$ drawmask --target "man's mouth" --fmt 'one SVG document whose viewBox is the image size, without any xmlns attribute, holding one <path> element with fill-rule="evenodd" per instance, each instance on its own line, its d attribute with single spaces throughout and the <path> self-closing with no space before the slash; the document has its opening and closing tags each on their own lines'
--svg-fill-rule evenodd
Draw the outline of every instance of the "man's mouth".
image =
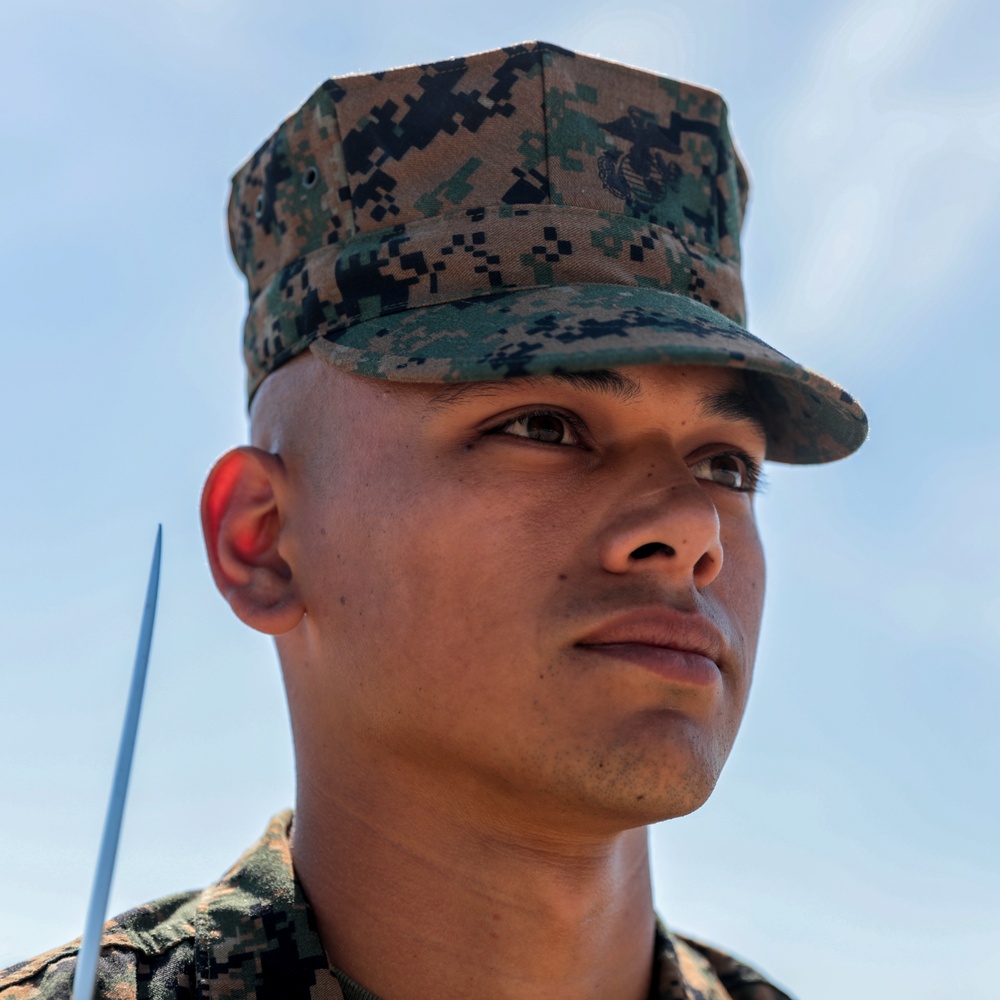
<svg viewBox="0 0 1000 1000">
<path fill-rule="evenodd" d="M 673 683 L 704 687 L 717 683 L 720 676 L 720 663 L 725 646 L 722 636 L 716 628 L 702 616 L 662 607 L 635 611 L 609 619 L 577 641 L 576 646 L 590 653 L 627 661 L 646 668 Z"/>
</svg>

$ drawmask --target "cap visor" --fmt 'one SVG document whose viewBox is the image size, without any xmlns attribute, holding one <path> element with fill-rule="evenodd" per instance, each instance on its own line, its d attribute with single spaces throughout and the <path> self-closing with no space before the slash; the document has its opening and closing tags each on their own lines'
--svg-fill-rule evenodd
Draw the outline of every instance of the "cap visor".
<svg viewBox="0 0 1000 1000">
<path fill-rule="evenodd" d="M 748 388 L 761 410 L 768 438 L 767 459 L 798 464 L 822 463 L 842 458 L 856 450 L 867 436 L 867 419 L 860 405 L 837 384 L 797 364 L 707 305 L 690 298 L 656 289 L 615 285 L 568 285 L 502 292 L 386 315 L 322 335 L 310 345 L 312 351 L 338 367 L 365 376 L 415 382 L 463 382 L 647 364 L 706 365 L 746 371 Z"/>
</svg>

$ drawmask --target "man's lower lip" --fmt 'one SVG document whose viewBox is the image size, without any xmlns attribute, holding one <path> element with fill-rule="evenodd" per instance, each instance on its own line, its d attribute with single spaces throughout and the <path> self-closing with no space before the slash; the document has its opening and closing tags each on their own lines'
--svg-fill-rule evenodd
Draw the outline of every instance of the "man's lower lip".
<svg viewBox="0 0 1000 1000">
<path fill-rule="evenodd" d="M 608 643 L 604 644 L 580 644 L 579 648 L 616 659 L 627 661 L 646 668 L 671 682 L 701 687 L 710 686 L 718 681 L 720 675 L 719 668 L 713 660 L 700 654 L 672 648 L 638 643 Z"/>
</svg>

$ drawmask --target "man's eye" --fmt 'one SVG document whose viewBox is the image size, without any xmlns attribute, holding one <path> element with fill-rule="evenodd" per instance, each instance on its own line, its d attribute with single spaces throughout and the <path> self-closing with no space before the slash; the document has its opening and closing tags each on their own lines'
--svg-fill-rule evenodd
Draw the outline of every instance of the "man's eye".
<svg viewBox="0 0 1000 1000">
<path fill-rule="evenodd" d="M 761 474 L 759 465 L 748 456 L 739 452 L 728 452 L 704 457 L 692 466 L 692 472 L 697 479 L 707 480 L 740 492 L 753 492 L 757 487 Z"/>
<path fill-rule="evenodd" d="M 563 445 L 575 445 L 580 443 L 579 435 L 567 418 L 551 411 L 537 411 L 521 414 L 495 428 L 490 433 L 503 434 L 548 444 Z"/>
</svg>

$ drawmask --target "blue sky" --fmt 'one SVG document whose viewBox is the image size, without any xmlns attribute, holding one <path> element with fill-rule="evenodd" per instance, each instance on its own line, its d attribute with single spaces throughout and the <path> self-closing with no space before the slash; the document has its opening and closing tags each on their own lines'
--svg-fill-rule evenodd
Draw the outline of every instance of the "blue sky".
<svg viewBox="0 0 1000 1000">
<path fill-rule="evenodd" d="M 0 967 L 78 935 L 82 923 L 116 749 L 155 525 L 165 523 L 164 575 L 146 702 L 111 909 L 213 880 L 292 798 L 292 763 L 282 690 L 270 643 L 239 625 L 211 586 L 198 530 L 198 491 L 214 458 L 246 436 L 239 346 L 244 289 L 229 259 L 223 223 L 229 175 L 325 77 L 453 56 L 537 37 L 720 89 L 754 181 L 744 252 L 752 331 L 849 387 L 869 409 L 873 435 L 857 457 L 824 468 L 773 468 L 758 510 L 769 557 L 769 594 L 754 694 L 733 758 L 708 806 L 653 832 L 657 902 L 669 924 L 747 956 L 803 997 L 993 998 L 1000 936 L 1000 676 L 1000 556 L 996 277 L 1000 251 L 1000 75 L 994 54 L 1000 15 L 986 0 L 706 0 L 684 3 L 383 3 L 368 21 L 356 5 L 238 0 L 14 0 L 0 6 L 0 336 L 4 365 L 0 565 Z"/>
</svg>

